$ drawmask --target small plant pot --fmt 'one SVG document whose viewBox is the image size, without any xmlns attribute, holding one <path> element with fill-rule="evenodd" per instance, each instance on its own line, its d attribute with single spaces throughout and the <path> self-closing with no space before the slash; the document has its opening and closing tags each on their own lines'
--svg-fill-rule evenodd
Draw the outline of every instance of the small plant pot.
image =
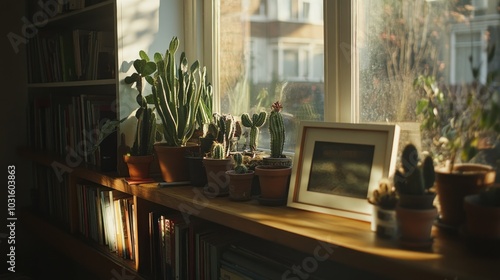
<svg viewBox="0 0 500 280">
<path fill-rule="evenodd" d="M 229 199 L 236 201 L 247 201 L 251 199 L 252 195 L 252 183 L 254 176 L 254 171 L 248 171 L 247 173 L 241 174 L 235 173 L 233 169 L 225 172 L 229 177 Z"/>
<path fill-rule="evenodd" d="M 129 176 L 131 180 L 141 180 L 149 178 L 149 171 L 151 163 L 154 159 L 154 155 L 140 156 L 136 156 L 124 155 L 123 158 L 124 162 L 127 164 Z"/>
<path fill-rule="evenodd" d="M 259 177 L 260 191 L 260 196 L 259 203 L 267 205 L 285 205 L 288 193 L 288 191 L 292 167 L 276 166 L 260 165 L 255 168 L 255 174 Z"/>
<path fill-rule="evenodd" d="M 226 171 L 231 170 L 233 166 L 231 158 L 219 159 L 203 158 L 203 164 L 205 168 L 207 180 L 207 183 L 204 187 L 204 193 L 209 197 L 227 196 L 229 193 L 229 177 L 226 173 Z"/>
<path fill-rule="evenodd" d="M 489 256 L 500 257 L 500 207 L 486 206 L 480 204 L 480 194 L 470 195 L 465 197 L 464 202 L 464 207 L 466 215 L 466 219 L 463 230 L 468 248 L 477 253 Z"/>
<path fill-rule="evenodd" d="M 398 231 L 397 226 L 396 213 L 395 209 L 384 209 L 377 205 L 374 205 L 372 220 L 372 230 L 375 231 L 377 236 L 382 238 L 389 239 L 393 239 L 397 237 Z"/>
<path fill-rule="evenodd" d="M 439 211 L 440 215 L 438 225 L 445 229 L 452 229 L 456 232 L 462 226 L 465 220 L 464 199 L 466 196 L 479 193 L 479 192 L 495 182 L 495 170 L 488 166 L 476 164 L 456 164 L 453 170 L 457 172 L 450 173 L 446 170 L 442 169 L 436 169 L 436 187 L 439 204 Z"/>
<path fill-rule="evenodd" d="M 432 227 L 437 217 L 438 213 L 436 208 L 426 209 L 421 210 L 404 208 L 399 206 L 396 209 L 396 216 L 399 234 L 399 241 L 402 247 L 418 249 L 422 249 L 431 247 L 433 240 L 431 234 Z"/>
</svg>

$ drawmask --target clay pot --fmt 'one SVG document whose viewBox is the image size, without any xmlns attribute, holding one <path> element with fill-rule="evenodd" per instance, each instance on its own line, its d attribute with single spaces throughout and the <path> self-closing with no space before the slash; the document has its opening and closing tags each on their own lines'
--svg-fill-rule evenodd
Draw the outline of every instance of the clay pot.
<svg viewBox="0 0 500 280">
<path fill-rule="evenodd" d="M 439 210 L 440 216 L 439 221 L 444 227 L 457 229 L 465 222 L 465 213 L 463 204 L 464 198 L 468 195 L 476 194 L 495 182 L 495 170 L 489 166 L 476 164 L 458 164 L 453 167 L 456 172 L 450 173 L 444 169 L 436 169 L 436 188 L 439 204 Z"/>
<path fill-rule="evenodd" d="M 185 156 L 199 151 L 199 146 L 194 144 L 183 146 L 176 147 L 159 144 L 155 144 L 154 147 L 158 160 L 163 180 L 166 182 L 189 182 L 189 168 L 188 161 Z"/>
<path fill-rule="evenodd" d="M 129 176 L 131 180 L 141 180 L 149 178 L 149 173 L 150 165 L 154 159 L 153 155 L 140 156 L 136 156 L 124 155 L 123 157 L 124 162 L 127 164 Z"/>
<path fill-rule="evenodd" d="M 277 166 L 260 165 L 255 168 L 255 173 L 259 179 L 261 198 L 266 199 L 286 200 L 288 193 L 289 182 L 292 169 L 291 167 Z"/>
<path fill-rule="evenodd" d="M 466 215 L 466 220 L 463 228 L 463 232 L 466 238 L 466 244 L 469 250 L 484 256 L 500 258 L 500 207 L 486 206 L 479 204 L 480 198 L 478 194 L 474 195 L 465 196 L 464 203 L 464 207 Z"/>
<path fill-rule="evenodd" d="M 484 206 L 480 204 L 480 197 L 477 193 L 476 195 L 470 195 L 465 197 L 464 202 L 464 207 L 466 215 L 466 220 L 464 229 L 468 236 L 472 236 L 477 238 L 492 239 L 496 239 L 500 241 L 500 207 Z"/>
<path fill-rule="evenodd" d="M 420 249 L 430 247 L 432 244 L 432 238 L 431 233 L 432 227 L 437 217 L 438 213 L 436 208 L 426 209 L 422 210 L 405 208 L 398 206 L 396 209 L 396 215 L 398 227 L 400 244 L 404 247 Z"/>
<path fill-rule="evenodd" d="M 226 171 L 231 170 L 233 166 L 231 158 L 221 159 L 203 158 L 203 164 L 206 171 L 207 183 L 204 188 L 204 193 L 210 197 L 225 196 L 229 194 L 229 177 L 226 173 Z"/>
<path fill-rule="evenodd" d="M 252 191 L 252 183 L 254 176 L 254 171 L 249 170 L 247 173 L 240 174 L 233 171 L 235 170 L 230 170 L 225 172 L 229 177 L 229 199 L 237 201 L 247 201 L 251 199 Z"/>
</svg>

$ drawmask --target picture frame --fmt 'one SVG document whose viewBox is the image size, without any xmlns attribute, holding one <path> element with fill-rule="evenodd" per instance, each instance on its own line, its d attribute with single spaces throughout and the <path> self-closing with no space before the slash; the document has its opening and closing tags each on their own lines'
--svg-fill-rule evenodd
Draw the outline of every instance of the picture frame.
<svg viewBox="0 0 500 280">
<path fill-rule="evenodd" d="M 395 172 L 400 131 L 400 127 L 395 124 L 372 124 L 304 121 L 299 124 L 298 141 L 293 162 L 287 206 L 300 209 L 340 216 L 363 221 L 371 221 L 372 206 L 368 201 L 368 196 L 377 188 L 381 179 L 388 177 Z"/>
</svg>

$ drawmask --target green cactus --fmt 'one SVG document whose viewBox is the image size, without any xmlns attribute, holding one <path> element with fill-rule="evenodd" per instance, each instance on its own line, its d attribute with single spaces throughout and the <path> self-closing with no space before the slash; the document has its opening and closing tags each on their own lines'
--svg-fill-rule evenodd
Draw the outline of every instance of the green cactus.
<svg viewBox="0 0 500 280">
<path fill-rule="evenodd" d="M 223 144 L 218 142 L 214 142 L 211 149 L 211 155 L 212 159 L 224 159 L 226 158 L 225 153 L 225 148 Z"/>
<path fill-rule="evenodd" d="M 243 164 L 243 157 L 241 153 L 235 153 L 233 156 L 234 162 L 235 160 L 235 165 L 234 169 L 235 173 L 242 174 L 247 173 L 248 170 L 247 166 Z"/>
<path fill-rule="evenodd" d="M 142 50 L 139 54 L 142 59 L 135 60 L 133 64 L 136 72 L 131 75 L 126 77 L 124 81 L 128 84 L 136 84 L 136 87 L 139 93 L 136 98 L 136 102 L 138 103 L 139 107 L 136 112 L 135 116 L 137 119 L 137 125 L 134 142 L 130 154 L 136 156 L 153 155 L 153 145 L 155 141 L 156 127 L 156 117 L 152 108 L 148 108 L 147 99 L 142 95 L 143 85 L 143 79 L 156 71 L 156 64 L 145 59 L 146 55 Z"/>
<path fill-rule="evenodd" d="M 398 192 L 402 194 L 421 195 L 425 194 L 434 184 L 435 178 L 435 174 L 432 157 L 428 156 L 424 159 L 423 163 L 419 165 L 419 158 L 417 148 L 412 144 L 408 144 L 404 149 L 402 153 L 402 170 L 397 170 L 394 179 L 394 184 Z"/>
<path fill-rule="evenodd" d="M 206 67 L 201 68 L 199 62 L 195 61 L 190 67 L 184 51 L 180 56 L 180 63 L 177 67 L 175 59 L 179 43 L 178 37 L 173 37 L 165 54 L 155 53 L 154 58 L 154 62 L 156 65 L 156 72 L 150 74 L 145 77 L 146 81 L 152 86 L 152 94 L 148 102 L 154 105 L 158 116 L 162 123 L 161 133 L 163 134 L 163 138 L 168 146 L 185 146 L 187 142 L 192 136 L 197 126 L 197 116 L 200 117 L 200 105 L 207 95 L 212 95 L 212 86 L 206 82 Z M 143 51 L 141 57 L 144 61 L 149 62 L 149 58 Z"/>
<path fill-rule="evenodd" d="M 241 122 L 243 126 L 250 128 L 250 135 L 249 144 L 251 152 L 253 152 L 257 149 L 258 141 L 259 128 L 265 123 L 267 117 L 267 113 L 265 112 L 261 112 L 258 114 L 253 114 L 251 120 L 249 115 L 245 113 L 246 114 L 242 114 L 241 118 Z"/>
<path fill-rule="evenodd" d="M 285 139 L 285 131 L 283 118 L 281 113 L 282 107 L 281 103 L 278 101 L 272 104 L 272 110 L 269 117 L 270 144 L 271 152 L 271 158 L 284 158 L 283 152 Z"/>
<path fill-rule="evenodd" d="M 208 130 L 207 137 L 212 137 L 218 142 L 224 145 L 225 149 L 225 157 L 229 156 L 230 150 L 230 144 L 235 134 L 236 130 L 236 123 L 233 116 L 229 114 L 223 114 L 213 113 L 213 121 L 209 125 Z"/>
</svg>

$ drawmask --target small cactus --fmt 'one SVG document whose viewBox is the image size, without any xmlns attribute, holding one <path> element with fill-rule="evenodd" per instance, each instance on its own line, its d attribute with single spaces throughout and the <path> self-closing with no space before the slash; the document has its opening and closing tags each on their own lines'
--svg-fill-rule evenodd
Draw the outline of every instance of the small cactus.
<svg viewBox="0 0 500 280">
<path fill-rule="evenodd" d="M 218 142 L 214 142 L 211 149 L 211 157 L 214 159 L 224 159 L 226 158 L 225 153 L 225 148 L 223 144 Z"/>
<path fill-rule="evenodd" d="M 435 177 L 435 173 L 432 159 L 429 155 L 424 159 L 423 163 L 419 165 L 419 159 L 418 152 L 415 146 L 409 143 L 404 149 L 402 153 L 402 170 L 397 170 L 394 179 L 394 184 L 398 192 L 403 194 L 420 195 L 427 193 L 430 188 L 434 185 Z"/>
<path fill-rule="evenodd" d="M 242 174 L 247 173 L 248 169 L 243 163 L 243 157 L 241 153 L 235 153 L 233 156 L 234 162 L 235 160 L 235 165 L 234 169 L 235 173 Z"/>
<path fill-rule="evenodd" d="M 241 122 L 243 126 L 250 128 L 250 137 L 249 141 L 250 151 L 253 152 L 257 149 L 259 128 L 265 123 L 267 117 L 267 113 L 265 112 L 261 112 L 258 114 L 253 114 L 251 120 L 249 115 L 245 113 L 241 117 Z"/>
<path fill-rule="evenodd" d="M 271 156 L 273 158 L 284 158 L 283 152 L 285 139 L 285 131 L 283 118 L 281 112 L 282 108 L 282 104 L 278 101 L 272 104 L 272 110 L 269 117 L 269 123 Z"/>
<path fill-rule="evenodd" d="M 395 191 L 391 185 L 390 187 L 390 183 L 385 180 L 383 180 L 383 181 L 379 183 L 379 188 L 373 191 L 373 195 L 369 200 L 370 203 L 377 205 L 382 208 L 385 209 L 394 209 L 396 206 L 398 200 L 397 195 Z"/>
</svg>

